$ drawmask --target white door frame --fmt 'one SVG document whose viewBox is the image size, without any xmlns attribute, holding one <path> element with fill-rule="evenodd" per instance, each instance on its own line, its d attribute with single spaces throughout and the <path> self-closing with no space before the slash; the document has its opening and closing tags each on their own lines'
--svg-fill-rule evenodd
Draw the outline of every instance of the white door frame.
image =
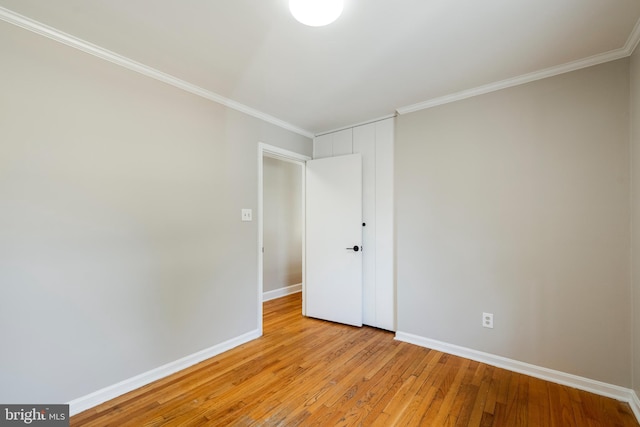
<svg viewBox="0 0 640 427">
<path fill-rule="evenodd" d="M 296 164 L 301 166 L 301 181 L 302 237 L 302 285 L 303 305 L 302 303 L 303 316 L 305 313 L 304 304 L 305 286 L 305 246 L 306 224 L 305 203 L 305 165 L 307 160 L 311 160 L 311 157 L 304 155 L 275 146 L 259 142 L 258 145 L 258 305 L 258 331 L 261 336 L 263 332 L 263 279 L 264 255 L 263 251 L 264 239 L 263 207 L 264 203 L 263 185 L 264 183 L 263 158 L 268 157 Z"/>
</svg>

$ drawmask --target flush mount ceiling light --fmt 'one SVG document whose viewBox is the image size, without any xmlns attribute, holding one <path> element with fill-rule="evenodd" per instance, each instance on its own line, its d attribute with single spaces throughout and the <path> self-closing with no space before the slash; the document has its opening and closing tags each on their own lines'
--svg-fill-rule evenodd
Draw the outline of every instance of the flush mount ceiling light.
<svg viewBox="0 0 640 427">
<path fill-rule="evenodd" d="M 342 14 L 344 0 L 289 0 L 289 7 L 292 14 L 298 21 L 305 25 L 317 27 L 327 25 L 335 21 Z"/>
</svg>

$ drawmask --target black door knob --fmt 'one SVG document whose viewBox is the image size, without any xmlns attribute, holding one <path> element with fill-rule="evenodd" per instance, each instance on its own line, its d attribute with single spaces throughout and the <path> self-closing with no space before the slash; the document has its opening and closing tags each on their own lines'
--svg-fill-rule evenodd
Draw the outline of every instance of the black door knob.
<svg viewBox="0 0 640 427">
<path fill-rule="evenodd" d="M 352 250 L 356 252 L 358 252 L 360 249 L 360 247 L 356 245 L 354 247 L 350 248 L 345 248 L 348 250 Z"/>
</svg>

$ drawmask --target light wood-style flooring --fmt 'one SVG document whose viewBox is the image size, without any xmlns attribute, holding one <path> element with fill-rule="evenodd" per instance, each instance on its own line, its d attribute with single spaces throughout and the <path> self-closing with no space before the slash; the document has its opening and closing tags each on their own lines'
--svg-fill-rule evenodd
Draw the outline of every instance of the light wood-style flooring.
<svg viewBox="0 0 640 427">
<path fill-rule="evenodd" d="M 396 341 L 392 333 L 368 327 L 356 328 L 302 317 L 300 293 L 264 303 L 264 336 L 178 373 L 72 417 L 71 426 L 324 426 L 563 426 L 638 426 L 628 404 L 436 351 Z"/>
</svg>

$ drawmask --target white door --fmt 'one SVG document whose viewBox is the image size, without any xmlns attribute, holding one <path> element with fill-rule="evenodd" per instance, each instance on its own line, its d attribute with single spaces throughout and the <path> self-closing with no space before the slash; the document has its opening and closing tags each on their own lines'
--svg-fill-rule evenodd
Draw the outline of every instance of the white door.
<svg viewBox="0 0 640 427">
<path fill-rule="evenodd" d="M 306 264 L 305 315 L 312 317 L 357 326 L 362 326 L 362 186 L 362 160 L 360 154 L 355 154 L 307 161 L 306 166 Z"/>
</svg>

